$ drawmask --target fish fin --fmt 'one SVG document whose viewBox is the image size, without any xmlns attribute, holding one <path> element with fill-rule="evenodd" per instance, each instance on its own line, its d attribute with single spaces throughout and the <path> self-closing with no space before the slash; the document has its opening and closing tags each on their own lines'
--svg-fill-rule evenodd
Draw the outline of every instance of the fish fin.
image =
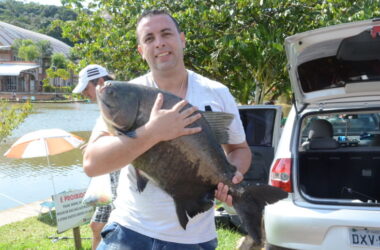
<svg viewBox="0 0 380 250">
<path fill-rule="evenodd" d="M 206 211 L 213 207 L 214 203 L 214 191 L 212 192 L 206 193 L 206 195 L 196 202 L 193 201 L 195 200 L 190 198 L 188 199 L 175 199 L 175 203 L 176 207 L 177 215 L 180 223 L 183 228 L 186 229 L 186 226 L 189 220 L 189 218 L 192 218 L 198 214 Z"/>
<path fill-rule="evenodd" d="M 228 128 L 232 121 L 234 117 L 234 115 L 229 113 L 222 112 L 202 111 L 201 112 L 201 113 L 208 123 L 212 130 L 216 138 L 220 144 L 228 144 L 229 140 Z"/>
<path fill-rule="evenodd" d="M 183 208 L 182 203 L 175 200 L 176 210 L 177 216 L 180 224 L 185 231 L 186 229 L 186 227 L 189 220 L 185 209 Z"/>
<path fill-rule="evenodd" d="M 257 245 L 261 245 L 262 241 L 262 232 L 261 230 L 263 210 L 265 205 L 274 203 L 281 199 L 287 198 L 288 193 L 279 188 L 271 186 L 266 184 L 261 184 L 259 183 L 257 184 L 248 185 L 244 187 L 244 193 L 239 197 L 233 197 L 233 206 L 240 218 L 243 223 L 243 226 L 251 237 L 252 237 Z"/>
<path fill-rule="evenodd" d="M 117 129 L 116 129 L 118 133 L 118 135 L 125 135 L 131 138 L 137 138 L 137 134 L 135 130 L 131 131 L 125 131 Z"/>
<path fill-rule="evenodd" d="M 139 169 L 135 169 L 136 175 L 137 188 L 140 193 L 143 192 L 148 182 L 148 180 L 145 176 L 144 177 L 141 173 Z"/>
<path fill-rule="evenodd" d="M 210 209 L 214 205 L 214 201 L 215 195 L 214 197 L 215 191 L 213 190 L 209 192 L 208 192 L 202 197 L 198 201 L 197 203 L 191 202 L 186 202 L 186 211 L 189 216 L 191 218 L 202 212 L 204 212 Z"/>
</svg>

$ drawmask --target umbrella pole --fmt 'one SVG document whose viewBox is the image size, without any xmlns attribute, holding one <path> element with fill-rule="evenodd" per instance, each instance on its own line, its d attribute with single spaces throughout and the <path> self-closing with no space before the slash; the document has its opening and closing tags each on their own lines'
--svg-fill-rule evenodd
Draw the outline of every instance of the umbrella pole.
<svg viewBox="0 0 380 250">
<path fill-rule="evenodd" d="M 51 179 L 53 187 L 54 195 L 56 195 L 55 185 L 54 181 L 54 177 L 52 173 L 51 175 Z M 51 168 L 48 154 L 47 156 L 48 166 L 50 170 Z"/>
<path fill-rule="evenodd" d="M 51 169 L 50 163 L 49 156 L 48 146 L 46 140 L 44 139 L 45 150 L 46 152 L 47 160 L 49 169 Z M 54 195 L 56 195 L 55 185 L 54 182 L 54 177 L 52 173 L 51 175 L 51 179 L 53 187 Z"/>
</svg>

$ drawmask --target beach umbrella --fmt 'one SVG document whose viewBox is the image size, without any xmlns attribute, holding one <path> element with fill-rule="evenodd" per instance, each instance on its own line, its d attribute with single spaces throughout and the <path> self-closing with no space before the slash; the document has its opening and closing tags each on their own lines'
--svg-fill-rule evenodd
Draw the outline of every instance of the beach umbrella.
<svg viewBox="0 0 380 250">
<path fill-rule="evenodd" d="M 5 157 L 10 158 L 16 158 L 20 159 L 25 158 L 46 157 L 49 168 L 50 166 L 49 155 L 54 155 L 69 151 L 75 148 L 77 148 L 84 143 L 84 140 L 78 136 L 60 129 L 44 129 L 28 133 L 19 138 L 8 150 L 4 155 Z M 55 195 L 55 188 L 53 179 L 52 178 L 54 193 Z"/>
</svg>

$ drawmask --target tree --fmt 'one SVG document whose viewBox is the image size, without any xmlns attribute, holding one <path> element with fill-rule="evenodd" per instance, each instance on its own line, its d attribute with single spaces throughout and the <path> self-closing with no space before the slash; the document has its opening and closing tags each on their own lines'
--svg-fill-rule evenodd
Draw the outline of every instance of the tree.
<svg viewBox="0 0 380 250">
<path fill-rule="evenodd" d="M 54 89 L 55 87 L 49 85 L 50 80 L 56 78 L 60 78 L 64 80 L 68 80 L 69 79 L 71 75 L 69 71 L 68 66 L 71 62 L 66 58 L 64 54 L 60 53 L 54 53 L 51 57 L 51 66 L 46 71 L 46 77 L 43 81 L 45 86 L 44 89 Z"/>
<path fill-rule="evenodd" d="M 18 49 L 18 51 L 17 56 L 22 59 L 26 61 L 33 61 L 38 58 L 41 57 L 41 51 L 33 41 L 29 39 L 25 39 L 27 40 L 22 40 L 20 44 L 17 43 Z"/>
<path fill-rule="evenodd" d="M 38 47 L 40 54 L 42 58 L 50 58 L 53 52 L 53 50 L 49 41 L 45 40 L 41 40 L 36 43 L 37 48 Z"/>
<path fill-rule="evenodd" d="M 68 60 L 67 60 L 65 55 L 61 53 L 54 53 L 51 58 L 51 66 L 52 68 L 61 69 L 67 69 Z"/>
<path fill-rule="evenodd" d="M 6 137 L 10 135 L 13 129 L 17 128 L 18 125 L 23 122 L 24 119 L 31 113 L 32 109 L 32 104 L 28 102 L 23 104 L 15 104 L 10 105 L 9 103 L 2 101 L 0 101 L 0 141 L 1 141 Z"/>
<path fill-rule="evenodd" d="M 12 49 L 13 49 L 15 54 L 20 58 L 27 61 L 33 61 L 38 58 L 46 59 L 50 60 L 50 58 L 52 54 L 52 48 L 50 42 L 46 40 L 43 40 L 36 42 L 30 39 L 16 39 L 12 45 Z"/>
<path fill-rule="evenodd" d="M 46 70 L 47 77 L 42 81 L 47 84 L 49 83 L 49 79 L 58 78 L 65 79 L 63 80 L 68 80 L 70 78 L 70 74 L 66 69 L 58 68 L 50 68 Z"/>
<path fill-rule="evenodd" d="M 233 94 L 239 102 L 243 104 L 252 102 L 261 103 L 266 99 L 273 99 L 282 94 L 290 95 L 290 86 L 286 66 L 286 56 L 283 46 L 285 38 L 292 34 L 337 23 L 373 18 L 379 15 L 379 1 L 368 0 L 354 1 L 332 0 L 268 0 L 264 1 L 240 0 L 133 0 L 95 0 L 89 5 L 89 9 L 84 9 L 79 0 L 65 0 L 64 4 L 76 11 L 78 15 L 76 21 L 60 22 L 63 29 L 63 35 L 71 40 L 74 44 L 74 54 L 82 59 L 77 65 L 77 70 L 89 63 L 100 63 L 115 73 L 118 79 L 130 79 L 149 70 L 137 52 L 135 31 L 136 19 L 144 9 L 164 8 L 170 11 L 179 21 L 182 30 L 186 33 L 187 43 L 185 53 L 185 62 L 187 67 L 229 86 Z"/>
</svg>

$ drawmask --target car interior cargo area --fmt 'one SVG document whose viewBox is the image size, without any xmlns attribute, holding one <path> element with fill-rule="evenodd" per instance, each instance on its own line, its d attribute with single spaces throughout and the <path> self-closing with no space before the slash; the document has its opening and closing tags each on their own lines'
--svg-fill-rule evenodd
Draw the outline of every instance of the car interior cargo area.
<svg viewBox="0 0 380 250">
<path fill-rule="evenodd" d="M 323 202 L 353 205 L 359 205 L 380 206 L 380 111 L 362 112 L 336 113 L 331 113 L 315 114 L 304 117 L 301 128 L 298 158 L 299 184 L 300 191 L 303 196 L 313 202 Z"/>
</svg>

